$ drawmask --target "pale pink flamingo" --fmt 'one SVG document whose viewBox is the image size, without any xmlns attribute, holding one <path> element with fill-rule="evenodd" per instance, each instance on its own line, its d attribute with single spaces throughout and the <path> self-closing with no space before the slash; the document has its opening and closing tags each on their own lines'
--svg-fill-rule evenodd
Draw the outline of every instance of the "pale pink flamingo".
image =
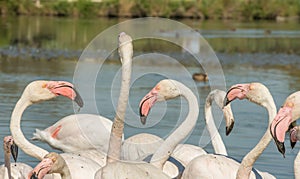
<svg viewBox="0 0 300 179">
<path fill-rule="evenodd" d="M 204 155 L 198 157 L 191 161 L 185 170 L 182 176 L 183 179 L 194 178 L 243 178 L 256 178 L 256 176 L 266 178 L 275 178 L 274 176 L 268 173 L 259 171 L 252 169 L 254 163 L 258 158 L 270 142 L 272 138 L 270 134 L 269 128 L 267 128 L 266 132 L 259 142 L 243 159 L 241 163 L 229 157 L 222 155 L 216 155 L 212 154 Z M 272 96 L 267 88 L 263 84 L 259 83 L 251 83 L 249 84 L 238 84 L 231 87 L 227 93 L 226 100 L 228 102 L 224 103 L 227 104 L 237 98 L 240 99 L 248 99 L 248 100 L 264 107 L 267 109 L 269 116 L 269 124 L 271 123 L 276 114 L 276 107 Z"/>
<path fill-rule="evenodd" d="M 33 104 L 52 99 L 60 95 L 67 97 L 77 102 L 81 107 L 83 103 L 80 97 L 76 92 L 72 84 L 68 82 L 60 81 L 34 81 L 28 84 L 24 90 L 22 95 L 18 101 L 12 113 L 10 127 L 11 132 L 14 140 L 18 147 L 22 150 L 27 154 L 39 160 L 42 160 L 44 156 L 49 152 L 31 143 L 26 139 L 21 130 L 20 126 L 22 115 L 27 107 Z M 66 161 L 69 168 L 72 173 L 72 178 L 82 178 L 82 176 L 86 176 L 88 178 L 92 178 L 97 170 L 100 166 L 95 162 L 87 158 L 81 157 L 77 155 L 64 153 L 65 154 L 60 154 Z M 56 178 L 60 178 L 60 176 L 56 174 Z"/>
<path fill-rule="evenodd" d="M 215 153 L 220 154 L 227 155 L 227 151 L 225 146 L 219 133 L 215 125 L 211 109 L 212 102 L 215 101 L 218 106 L 222 109 L 226 122 L 226 129 L 230 132 L 234 123 L 234 120 L 230 105 L 223 107 L 226 92 L 217 89 L 210 92 L 206 99 L 205 108 L 205 120 L 209 134 L 210 134 L 212 143 Z M 123 146 L 123 155 L 126 154 L 128 160 L 139 160 L 143 159 L 147 156 L 153 154 L 160 146 L 164 141 L 159 137 L 155 135 L 145 133 L 141 133 L 133 136 L 125 140 Z M 207 154 L 201 147 L 189 144 L 178 144 L 175 149 L 172 153 L 171 156 L 181 163 L 185 168 L 190 161 L 200 155 Z M 167 160 L 163 167 L 163 171 L 172 177 L 178 176 L 179 172 L 177 168 L 174 164 Z"/>
<path fill-rule="evenodd" d="M 140 104 L 141 109 L 143 114 L 147 115 L 150 109 L 156 101 L 162 101 L 182 96 L 188 101 L 189 107 L 189 112 L 184 122 L 167 138 L 154 154 L 150 162 L 150 164 L 142 162 L 130 162 L 116 161 L 121 157 L 115 155 L 113 159 L 109 154 L 108 156 L 113 160 L 108 160 L 107 165 L 99 170 L 96 174 L 95 178 L 162 178 L 170 178 L 162 172 L 164 164 L 174 150 L 177 144 L 181 142 L 189 133 L 190 129 L 184 129 L 187 128 L 193 128 L 196 122 L 198 117 L 199 109 L 197 99 L 190 89 L 181 83 L 177 81 L 173 80 L 162 80 L 143 98 Z M 116 126 L 116 130 L 123 131 L 123 127 L 121 124 Z M 118 123 L 124 123 L 125 120 L 116 118 L 120 122 Z M 113 146 L 116 147 L 121 147 L 120 143 L 119 146 Z M 115 138 L 111 138 L 111 140 L 115 140 Z M 119 125 L 122 128 L 117 128 Z M 113 149 L 110 147 L 109 151 Z M 143 117 L 142 120 L 146 120 Z M 114 133 L 112 130 L 112 136 Z"/>
<path fill-rule="evenodd" d="M 26 164 L 18 162 L 12 163 L 10 162 L 10 158 L 12 155 L 15 161 L 16 161 L 18 153 L 18 148 L 16 144 L 14 142 L 12 136 L 6 136 L 3 141 L 4 157 L 5 162 L 3 166 L 2 164 L 0 167 L 0 174 L 1 178 L 6 179 L 17 179 L 26 178 L 28 173 L 32 170 L 32 169 L 33 168 Z"/>
<path fill-rule="evenodd" d="M 297 91 L 288 96 L 281 108 L 279 110 L 270 127 L 271 132 L 272 136 L 273 137 L 279 151 L 280 152 L 284 155 L 285 153 L 285 148 L 284 144 L 285 134 L 288 130 L 291 124 L 298 120 L 300 116 L 300 91 Z M 296 141 L 299 140 L 300 136 L 299 130 L 300 128 L 298 125 L 291 130 L 290 139 L 292 143 L 292 147 L 294 146 Z M 294 168 L 295 178 L 298 179 L 300 178 L 300 153 L 299 151 L 294 161 Z"/>
<path fill-rule="evenodd" d="M 226 93 L 223 91 L 217 89 L 210 92 L 206 99 L 205 108 L 205 120 L 208 131 L 211 137 L 212 144 L 215 152 L 219 154 L 227 155 L 227 151 L 225 146 L 219 133 L 215 125 L 211 109 L 212 102 L 215 101 L 218 106 L 222 109 L 225 118 L 226 124 L 226 128 L 229 132 L 231 130 L 234 123 L 234 120 L 230 104 L 223 108 L 223 101 L 225 97 Z M 142 133 L 133 136 L 125 140 L 122 147 L 122 151 L 123 159 L 128 160 L 139 160 L 144 158 L 149 155 L 154 153 L 157 149 L 163 142 L 163 139 L 153 134 Z M 197 156 L 207 153 L 200 147 L 188 144 L 179 144 L 175 149 L 171 156 L 175 158 L 181 162 L 185 166 L 189 161 Z M 185 154 L 188 153 L 188 155 Z"/>
<path fill-rule="evenodd" d="M 285 137 L 285 134 L 288 130 L 290 125 L 298 119 L 300 115 L 300 101 L 299 103 L 300 97 L 300 91 L 297 91 L 288 96 L 281 108 L 279 110 L 276 116 L 270 126 L 270 128 L 271 134 L 276 144 L 279 151 L 280 152 L 284 155 L 285 151 L 284 141 Z"/>
</svg>

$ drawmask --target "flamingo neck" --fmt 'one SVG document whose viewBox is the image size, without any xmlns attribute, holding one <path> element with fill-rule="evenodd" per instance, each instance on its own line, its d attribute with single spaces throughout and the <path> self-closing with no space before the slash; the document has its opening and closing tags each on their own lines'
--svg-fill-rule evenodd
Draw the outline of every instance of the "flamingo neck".
<svg viewBox="0 0 300 179">
<path fill-rule="evenodd" d="M 65 164 L 65 160 L 64 162 L 63 160 L 64 164 L 63 166 L 65 167 L 63 167 L 61 172 L 60 172 L 62 179 L 72 179 L 71 176 L 70 170 L 69 169 L 66 163 Z"/>
<path fill-rule="evenodd" d="M 174 82 L 176 86 L 180 91 L 182 96 L 188 101 L 189 110 L 188 114 L 186 118 L 178 128 L 171 134 L 168 137 L 154 154 L 150 162 L 153 165 L 160 169 L 163 169 L 163 166 L 177 145 L 178 144 L 187 137 L 192 130 L 196 124 L 198 117 L 199 111 L 199 107 L 196 96 L 195 96 L 191 90 L 182 84 L 178 82 L 174 81 Z"/>
<path fill-rule="evenodd" d="M 121 153 L 122 138 L 124 127 L 125 114 L 129 96 L 130 84 L 131 75 L 132 57 L 125 57 L 129 59 L 121 59 L 122 63 L 122 79 L 120 91 L 120 95 L 118 101 L 117 109 L 112 128 L 110 137 L 108 153 L 107 158 L 107 162 L 110 163 L 120 159 Z"/>
<path fill-rule="evenodd" d="M 251 171 L 255 162 L 262 153 L 267 147 L 272 139 L 271 132 L 270 134 L 269 128 L 270 130 L 269 125 L 275 117 L 277 112 L 277 110 L 273 99 L 270 95 L 269 101 L 268 103 L 261 105 L 263 106 L 267 109 L 269 117 L 267 130 L 259 142 L 243 159 L 237 173 L 237 179 L 249 178 L 250 174 Z"/>
<path fill-rule="evenodd" d="M 212 102 L 217 96 L 219 93 L 215 93 L 210 93 L 207 98 L 206 100 L 205 109 L 205 118 L 206 126 L 211 138 L 212 145 L 214 149 L 215 153 L 224 155 L 228 155 L 227 152 L 226 148 L 220 135 L 217 129 L 214 121 L 212 112 L 211 108 Z M 222 99 L 226 98 L 225 97 L 225 93 L 223 98 L 222 96 Z M 218 106 L 220 106 L 219 103 Z M 215 101 L 217 102 L 216 99 Z"/>
<path fill-rule="evenodd" d="M 21 120 L 22 115 L 26 108 L 32 104 L 28 98 L 26 91 L 25 91 L 15 106 L 15 107 L 12 113 L 10 125 L 10 130 L 12 134 L 14 141 L 22 151 L 23 151 L 27 154 L 41 161 L 43 158 L 48 152 L 45 150 L 29 142 L 24 136 L 20 126 Z"/>
<path fill-rule="evenodd" d="M 10 152 L 8 151 L 6 151 L 6 147 L 4 143 L 4 158 L 5 164 L 4 165 L 7 169 L 8 175 L 8 179 L 11 179 L 11 165 L 10 156 Z"/>
</svg>

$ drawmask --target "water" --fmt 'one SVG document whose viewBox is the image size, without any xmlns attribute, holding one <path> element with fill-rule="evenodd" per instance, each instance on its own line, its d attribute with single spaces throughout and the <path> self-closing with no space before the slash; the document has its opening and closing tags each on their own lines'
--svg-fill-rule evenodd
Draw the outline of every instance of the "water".
<svg viewBox="0 0 300 179">
<path fill-rule="evenodd" d="M 95 20 L 87 20 L 52 18 L 20 17 L 9 19 L 1 19 L 2 26 L 0 30 L 4 35 L 0 38 L 2 53 L 0 61 L 0 138 L 10 134 L 9 129 L 10 116 L 14 106 L 28 82 L 39 79 L 72 81 L 77 62 L 76 58 L 91 39 L 107 27 L 124 20 L 109 19 Z M 218 51 L 217 55 L 222 65 L 227 87 L 237 83 L 254 82 L 262 82 L 268 87 L 278 108 L 289 94 L 300 89 L 300 78 L 299 73 L 300 57 L 294 54 L 279 53 L 297 49 L 299 41 L 299 23 L 289 23 L 283 24 L 261 22 L 256 23 L 199 22 L 188 20 L 183 22 L 202 32 L 214 49 Z M 133 76 L 148 70 L 163 72 L 183 83 L 188 84 L 199 97 L 200 107 L 200 113 L 197 125 L 189 137 L 185 142 L 202 146 L 209 152 L 213 152 L 211 144 L 205 145 L 207 137 L 202 131 L 204 130 L 203 109 L 205 99 L 210 90 L 210 83 L 193 83 L 190 77 L 193 73 L 203 69 L 190 60 L 185 61 L 185 57 L 192 58 L 179 48 L 164 44 L 159 47 L 161 52 L 176 58 L 183 64 L 185 72 L 179 72 L 178 64 L 171 64 L 165 59 L 158 60 L 157 56 L 151 54 L 147 56 L 147 66 L 140 62 L 145 56 L 138 55 L 157 49 L 157 42 L 149 43 L 149 51 L 146 47 L 146 43 L 141 41 L 134 44 L 136 50 L 134 56 L 140 56 L 134 60 Z M 125 137 L 142 132 L 149 132 L 165 138 L 184 118 L 187 112 L 186 102 L 180 98 L 157 105 L 152 109 L 147 126 L 139 125 L 138 112 L 138 104 L 140 100 L 163 76 L 158 74 L 148 74 L 135 79 L 131 87 L 128 112 L 126 119 Z M 267 128 L 267 121 L 268 115 L 265 109 L 247 101 L 233 101 L 232 108 L 236 119 L 235 126 L 230 136 L 225 136 L 225 126 L 223 121 L 220 125 L 219 131 L 227 147 L 229 155 L 239 160 L 257 143 Z M 28 108 L 23 115 L 22 128 L 24 134 L 29 139 L 36 128 L 44 129 L 63 117 L 76 112 L 78 108 L 73 109 L 73 104 L 67 99 L 60 97 L 53 100 L 34 105 Z M 110 119 L 114 117 L 116 98 L 118 92 L 119 76 L 118 71 L 121 67 L 116 55 L 111 56 L 112 61 L 104 64 L 98 74 L 95 88 L 98 113 Z M 298 145 L 292 151 L 287 140 L 286 145 L 286 157 L 283 158 L 272 141 L 255 164 L 256 168 L 273 174 L 278 178 L 293 178 L 293 160 L 298 151 Z M 33 166 L 37 163 L 36 159 L 27 156 L 20 151 L 19 161 L 27 163 Z M 32 50 L 43 51 L 39 53 L 35 52 L 36 58 L 20 56 L 18 52 Z M 242 47 L 236 49 L 235 53 L 224 53 L 227 46 L 233 49 L 237 47 L 227 42 L 240 42 Z M 80 112 L 88 111 L 89 102 L 93 99 L 84 98 L 86 105 Z M 39 142 L 32 142 L 50 151 L 54 151 L 49 146 Z M 176 35 L 177 32 L 161 32 L 162 35 Z M 13 55 L 3 55 L 4 52 L 9 53 L 11 49 L 16 49 Z M 50 57 L 41 58 L 41 53 L 49 52 Z M 271 34 L 264 34 L 265 29 L 272 29 Z M 96 61 L 90 61 L 90 66 L 97 65 Z M 71 60 L 61 60 L 68 56 L 72 56 Z M 279 43 L 278 48 L 274 50 L 274 45 Z M 157 116 L 162 116 L 162 120 L 158 120 Z M 0 154 L 0 163 L 4 161 Z M 216 106 L 214 111 L 220 113 Z M 237 29 L 230 30 L 232 26 Z M 246 49 L 248 44 L 251 49 Z M 181 36 L 186 32 L 180 32 Z M 257 53 L 251 53 L 253 49 Z M 1 147 L 0 153 L 4 153 Z"/>
</svg>

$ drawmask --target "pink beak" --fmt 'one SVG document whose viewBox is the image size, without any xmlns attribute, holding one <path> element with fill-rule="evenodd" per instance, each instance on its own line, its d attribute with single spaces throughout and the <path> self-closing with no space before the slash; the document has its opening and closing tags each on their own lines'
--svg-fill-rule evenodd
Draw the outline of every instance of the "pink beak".
<svg viewBox="0 0 300 179">
<path fill-rule="evenodd" d="M 140 119 L 142 124 L 145 124 L 146 122 L 147 117 L 150 111 L 152 106 L 154 105 L 157 100 L 157 92 L 155 88 L 153 88 L 141 101 L 139 107 L 140 105 Z"/>
<path fill-rule="evenodd" d="M 281 107 L 271 124 L 270 127 L 270 131 L 272 136 L 275 141 L 276 144 L 279 151 L 280 152 L 284 155 L 285 151 L 284 141 L 285 137 L 285 134 L 288 130 L 290 124 L 292 120 L 292 108 L 287 106 L 282 106 L 284 107 Z"/>
<path fill-rule="evenodd" d="M 53 161 L 52 160 L 48 158 L 45 158 L 29 173 L 28 178 L 29 179 L 40 179 L 44 178 L 44 177 L 50 170 L 53 164 Z"/>
<path fill-rule="evenodd" d="M 241 99 L 245 99 L 246 97 L 246 95 L 249 90 L 250 84 L 239 84 L 232 86 L 227 92 L 226 97 L 225 95 L 224 106 L 225 106 L 229 104 L 231 102 L 237 98 L 241 100 Z"/>
</svg>

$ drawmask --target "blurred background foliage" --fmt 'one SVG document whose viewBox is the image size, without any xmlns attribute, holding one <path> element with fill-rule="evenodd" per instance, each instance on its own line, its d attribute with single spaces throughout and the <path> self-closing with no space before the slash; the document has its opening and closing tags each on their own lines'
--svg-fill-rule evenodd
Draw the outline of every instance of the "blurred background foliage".
<svg viewBox="0 0 300 179">
<path fill-rule="evenodd" d="M 1 15 L 34 15 L 57 16 L 86 17 L 142 17 L 149 16 L 156 17 L 179 18 L 219 19 L 255 20 L 262 19 L 278 20 L 291 19 L 298 19 L 300 12 L 300 0 L 146 0 L 148 1 L 140 0 L 67 0 L 0 0 L 0 11 Z"/>
</svg>

